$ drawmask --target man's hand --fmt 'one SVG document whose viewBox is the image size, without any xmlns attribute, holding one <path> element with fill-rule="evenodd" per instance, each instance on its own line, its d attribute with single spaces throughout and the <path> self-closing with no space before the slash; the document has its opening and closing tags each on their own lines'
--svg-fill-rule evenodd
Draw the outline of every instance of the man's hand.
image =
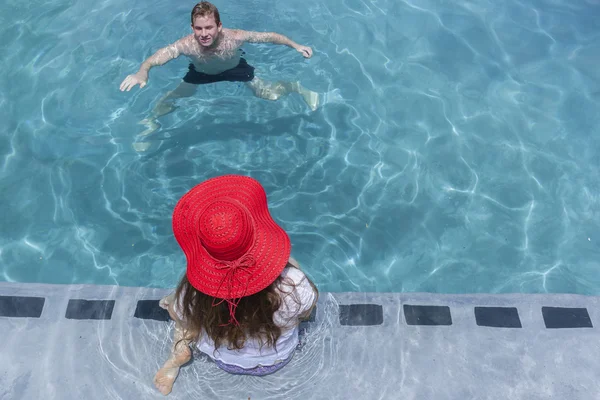
<svg viewBox="0 0 600 400">
<path fill-rule="evenodd" d="M 311 58 L 312 56 L 312 50 L 311 48 L 306 46 L 298 45 L 296 48 L 296 50 L 300 53 L 306 58 Z"/>
<path fill-rule="evenodd" d="M 148 76 L 147 74 L 143 74 L 139 72 L 138 73 L 127 76 L 123 81 L 120 86 L 120 91 L 130 91 L 134 87 L 139 84 L 141 89 L 147 84 Z"/>
</svg>

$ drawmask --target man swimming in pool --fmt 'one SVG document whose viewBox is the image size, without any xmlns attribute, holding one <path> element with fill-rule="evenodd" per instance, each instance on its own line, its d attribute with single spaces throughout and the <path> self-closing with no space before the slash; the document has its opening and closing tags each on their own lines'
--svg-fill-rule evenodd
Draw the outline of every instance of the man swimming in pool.
<svg viewBox="0 0 600 400">
<path fill-rule="evenodd" d="M 318 107 L 318 94 L 303 87 L 297 82 L 270 82 L 264 81 L 254 75 L 254 69 L 242 56 L 243 52 L 240 47 L 246 42 L 283 44 L 293 48 L 307 58 L 312 57 L 312 48 L 300 45 L 283 35 L 270 32 L 257 32 L 223 28 L 217 8 L 209 2 L 202 1 L 192 9 L 191 18 L 193 33 L 159 50 L 143 62 L 137 73 L 127 76 L 120 85 L 120 91 L 128 91 L 139 84 L 141 89 L 147 84 L 149 71 L 152 67 L 162 65 L 182 55 L 187 56 L 191 61 L 188 72 L 176 89 L 166 94 L 157 104 L 150 117 L 141 122 L 149 128 L 140 135 L 146 135 L 159 128 L 155 119 L 174 110 L 173 101 L 178 98 L 191 96 L 195 93 L 197 85 L 222 81 L 245 82 L 259 98 L 275 100 L 291 92 L 298 92 L 313 111 Z"/>
</svg>

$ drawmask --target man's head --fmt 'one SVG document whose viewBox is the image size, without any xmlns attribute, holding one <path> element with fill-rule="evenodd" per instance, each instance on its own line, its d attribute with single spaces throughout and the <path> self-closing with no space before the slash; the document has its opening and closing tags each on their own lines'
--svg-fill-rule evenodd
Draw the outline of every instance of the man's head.
<svg viewBox="0 0 600 400">
<path fill-rule="evenodd" d="M 222 29 L 222 26 L 218 10 L 214 5 L 206 1 L 202 1 L 194 7 L 191 13 L 191 23 L 195 38 L 202 47 L 210 47 L 218 36 Z"/>
</svg>

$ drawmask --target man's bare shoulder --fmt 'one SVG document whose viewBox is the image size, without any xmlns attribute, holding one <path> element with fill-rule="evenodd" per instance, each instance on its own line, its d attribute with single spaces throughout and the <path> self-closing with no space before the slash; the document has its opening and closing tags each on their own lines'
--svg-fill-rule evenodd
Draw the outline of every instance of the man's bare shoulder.
<svg viewBox="0 0 600 400">
<path fill-rule="evenodd" d="M 173 43 L 176 44 L 182 44 L 189 45 L 189 44 L 194 42 L 195 40 L 193 33 L 188 35 L 184 36 Z"/>
<path fill-rule="evenodd" d="M 246 36 L 248 32 L 243 30 L 237 29 L 222 28 L 223 37 L 229 40 L 240 41 L 244 41 Z"/>
<path fill-rule="evenodd" d="M 229 35 L 232 39 L 241 43 L 246 42 L 269 42 L 273 40 L 274 33 L 270 32 L 264 32 L 250 31 L 238 29 L 228 29 L 226 35 Z M 225 32 L 225 29 L 222 30 Z"/>
<path fill-rule="evenodd" d="M 197 43 L 195 39 L 193 34 L 191 34 L 181 38 L 167 46 L 167 47 L 175 50 L 179 54 L 188 55 L 197 53 Z"/>
</svg>

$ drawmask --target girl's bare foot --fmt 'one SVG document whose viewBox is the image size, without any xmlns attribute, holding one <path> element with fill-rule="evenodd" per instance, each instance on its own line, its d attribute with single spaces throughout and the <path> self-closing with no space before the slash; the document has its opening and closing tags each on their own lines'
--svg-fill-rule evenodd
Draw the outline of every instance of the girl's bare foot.
<svg viewBox="0 0 600 400">
<path fill-rule="evenodd" d="M 172 390 L 173 385 L 178 375 L 181 364 L 182 365 L 191 359 L 191 350 L 186 346 L 182 351 L 166 361 L 162 368 L 155 374 L 154 383 L 157 389 L 164 395 L 168 395 Z"/>
<path fill-rule="evenodd" d="M 172 390 L 173 384 L 177 377 L 180 367 L 170 367 L 172 368 L 162 367 L 156 374 L 154 378 L 154 383 L 157 389 L 164 395 L 168 395 Z"/>
</svg>

